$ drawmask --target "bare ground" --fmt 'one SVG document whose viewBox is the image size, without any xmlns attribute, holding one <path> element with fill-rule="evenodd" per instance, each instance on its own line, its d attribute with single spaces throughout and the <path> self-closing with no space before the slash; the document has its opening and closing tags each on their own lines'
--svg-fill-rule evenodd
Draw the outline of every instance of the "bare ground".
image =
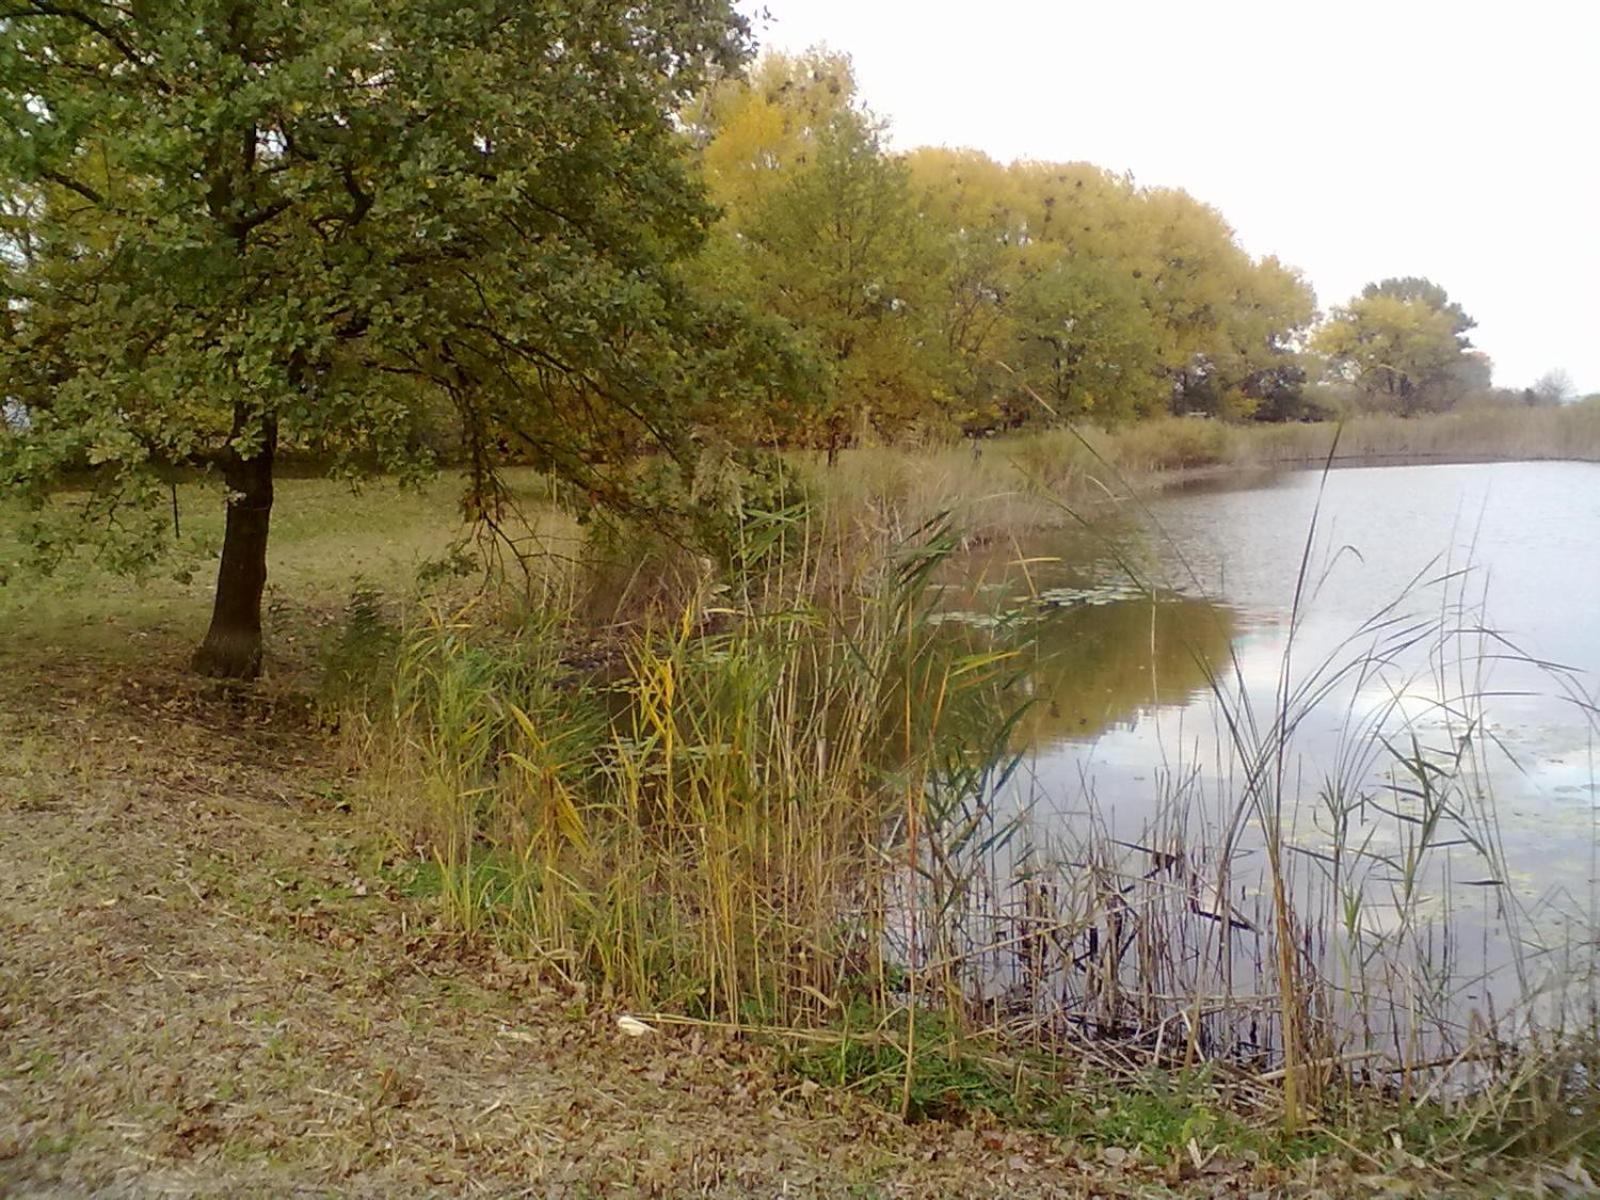
<svg viewBox="0 0 1600 1200">
<path fill-rule="evenodd" d="M 851 1097 L 796 1086 L 773 1071 L 762 1047 L 689 1030 L 626 1038 L 606 1008 L 442 931 L 430 909 L 387 886 L 340 795 L 347 781 L 304 703 L 271 686 L 230 694 L 184 676 L 178 654 L 156 647 L 138 672 L 98 659 L 12 646 L 0 649 L 0 1195 L 35 1196 L 1027 1196 L 1435 1194 L 1427 1173 L 1313 1163 L 1294 1172 L 1230 1161 L 1148 1163 L 1005 1131 L 905 1125 Z"/>
</svg>

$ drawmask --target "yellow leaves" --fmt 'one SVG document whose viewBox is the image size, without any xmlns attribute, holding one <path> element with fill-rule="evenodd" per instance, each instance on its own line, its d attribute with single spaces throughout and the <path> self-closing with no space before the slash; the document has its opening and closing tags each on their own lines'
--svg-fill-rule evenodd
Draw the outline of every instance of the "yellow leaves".
<svg viewBox="0 0 1600 1200">
<path fill-rule="evenodd" d="M 792 147 L 786 145 L 783 114 L 774 106 L 752 96 L 749 102 L 731 115 L 719 134 L 705 149 L 701 161 L 712 197 L 731 211 L 741 211 L 756 203 L 785 160 L 792 156 Z"/>
<path fill-rule="evenodd" d="M 979 152 L 931 147 L 896 156 L 883 149 L 880 126 L 858 102 L 848 60 L 819 50 L 800 56 L 768 55 L 745 81 L 722 81 L 685 112 L 705 180 L 724 215 L 705 262 L 719 286 L 795 327 L 826 365 L 828 387 L 809 405 L 807 439 L 832 446 L 869 427 L 887 435 L 936 419 L 980 426 L 1039 416 L 1036 399 L 1045 396 L 1053 416 L 1110 421 L 1180 407 L 1235 414 L 1252 409 L 1262 376 L 1293 371 L 1288 357 L 1315 316 L 1315 296 L 1302 276 L 1273 259 L 1254 260 L 1218 211 L 1179 189 L 1142 187 L 1132 177 L 1086 163 L 998 162 Z"/>
<path fill-rule="evenodd" d="M 635 699 L 644 724 L 659 741 L 661 760 L 667 783 L 664 794 L 669 813 L 674 803 L 673 784 L 676 741 L 676 716 L 674 711 L 677 688 L 677 676 L 672 658 L 645 650 L 635 665 L 636 691 Z"/>
<path fill-rule="evenodd" d="M 505 757 L 521 770 L 535 798 L 540 801 L 542 813 L 547 825 L 547 833 L 551 831 L 584 853 L 590 849 L 590 841 L 578 802 L 560 775 L 567 764 L 548 762 L 549 745 L 527 713 L 514 703 L 506 707 L 522 732 L 532 753 L 531 757 L 518 751 L 508 751 Z"/>
<path fill-rule="evenodd" d="M 1314 337 L 1312 347 L 1327 357 L 1338 371 L 1370 393 L 1393 397 L 1404 411 L 1419 405 L 1418 390 L 1439 384 L 1464 354 L 1456 332 L 1456 318 L 1422 298 L 1410 299 L 1382 293 L 1358 296 L 1335 312 Z"/>
<path fill-rule="evenodd" d="M 959 229 L 975 231 L 1008 229 L 1020 223 L 1022 198 L 1017 170 L 999 163 L 980 152 L 939 147 L 915 149 L 905 157 L 913 186 L 925 211 L 933 212 Z"/>
<path fill-rule="evenodd" d="M 733 214 L 747 214 L 768 192 L 785 171 L 805 164 L 815 147 L 816 141 L 833 119 L 853 108 L 855 84 L 848 57 L 824 51 L 813 51 L 801 55 L 767 54 L 747 79 L 724 80 L 701 99 L 687 115 L 688 124 L 699 129 L 703 143 L 701 164 L 712 198 Z"/>
</svg>

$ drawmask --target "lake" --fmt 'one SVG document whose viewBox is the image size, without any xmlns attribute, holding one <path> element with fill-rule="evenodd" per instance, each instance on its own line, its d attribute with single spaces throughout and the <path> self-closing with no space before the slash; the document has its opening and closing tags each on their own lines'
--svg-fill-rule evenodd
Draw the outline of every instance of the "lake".
<svg viewBox="0 0 1600 1200">
<path fill-rule="evenodd" d="M 1021 686 L 1031 703 L 1019 726 L 1024 753 L 1005 795 L 1028 814 L 1028 854 L 1048 843 L 1056 861 L 1089 863 L 1092 846 L 1125 848 L 1119 878 L 1137 882 L 1176 854 L 1248 925 L 1263 911 L 1264 865 L 1275 837 L 1306 932 L 1307 957 L 1355 958 L 1425 977 L 1458 1016 L 1464 1004 L 1563 989 L 1575 975 L 1594 980 L 1597 848 L 1595 683 L 1600 666 L 1600 465 L 1546 462 L 1356 468 L 1197 484 L 1163 494 L 1124 519 L 981 558 L 962 604 L 1042 613 Z"/>
</svg>

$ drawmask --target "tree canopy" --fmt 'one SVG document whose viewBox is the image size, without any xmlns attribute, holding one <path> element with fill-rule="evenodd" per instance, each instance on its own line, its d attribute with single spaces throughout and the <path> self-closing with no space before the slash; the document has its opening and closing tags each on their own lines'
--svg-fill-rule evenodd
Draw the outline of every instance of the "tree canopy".
<svg viewBox="0 0 1600 1200">
<path fill-rule="evenodd" d="M 979 430 L 1082 416 L 1114 421 L 1164 411 L 1241 415 L 1254 411 L 1274 383 L 1283 388 L 1315 310 L 1312 293 L 1300 275 L 1273 259 L 1252 260 L 1216 211 L 1172 189 L 1150 189 L 1090 165 L 1029 162 L 1001 165 L 976 152 L 929 148 L 898 156 L 884 149 L 881 125 L 860 102 L 847 59 L 818 51 L 798 56 L 769 55 L 747 79 L 725 79 L 685 113 L 711 194 L 723 207 L 711 273 L 725 292 L 782 316 L 829 366 L 828 396 L 811 415 L 830 443 L 868 428 L 881 434 L 940 425 Z"/>
<path fill-rule="evenodd" d="M 858 103 L 849 62 L 840 56 L 820 51 L 798 57 L 768 56 L 747 79 L 725 79 L 688 113 L 704 178 L 723 213 L 701 267 L 711 290 L 776 317 L 813 353 L 821 372 L 820 395 L 789 397 L 781 412 L 767 414 L 770 435 L 786 443 L 837 446 L 864 425 L 890 434 L 924 419 L 934 377 L 927 342 L 933 330 L 928 298 L 936 284 L 926 222 L 915 207 L 905 164 L 882 147 L 882 125 Z"/>
<path fill-rule="evenodd" d="M 1334 311 L 1313 338 L 1313 347 L 1326 357 L 1333 376 L 1355 387 L 1370 406 L 1388 408 L 1407 416 L 1451 407 L 1464 393 L 1488 388 L 1487 360 L 1473 353 L 1466 334 L 1475 324 L 1441 287 L 1425 279 L 1405 278 L 1367 285 L 1362 294 Z"/>
<path fill-rule="evenodd" d="M 22 0 L 7 7 L 0 44 L 0 195 L 5 196 L 0 365 L 12 431 L 0 444 L 0 478 L 40 511 L 31 535 L 46 555 L 82 541 L 102 542 L 124 564 L 149 557 L 162 529 L 151 502 L 163 469 L 213 463 L 227 481 L 229 516 L 214 623 L 197 663 L 215 674 L 252 675 L 260 662 L 259 610 L 274 454 L 283 446 L 312 447 L 334 468 L 414 473 L 431 465 L 421 429 L 439 409 L 451 410 L 474 481 L 468 505 L 484 513 L 495 505 L 494 447 L 513 440 L 531 460 L 596 497 L 619 493 L 613 466 L 641 445 L 670 445 L 722 403 L 724 391 L 760 383 L 754 327 L 724 305 L 698 303 L 679 266 L 700 247 L 714 214 L 688 174 L 675 115 L 713 74 L 735 69 L 746 51 L 746 28 L 726 2 L 677 0 L 569 5 L 538 0 L 397 0 L 268 5 L 232 0 L 73 4 Z M 90 502 L 73 507 L 46 503 L 63 471 L 93 467 Z"/>
</svg>

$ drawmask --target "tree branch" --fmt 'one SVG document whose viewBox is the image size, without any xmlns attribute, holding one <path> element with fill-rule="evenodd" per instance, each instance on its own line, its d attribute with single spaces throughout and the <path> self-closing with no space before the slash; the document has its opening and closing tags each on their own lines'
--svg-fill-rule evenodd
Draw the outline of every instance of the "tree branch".
<svg viewBox="0 0 1600 1200">
<path fill-rule="evenodd" d="M 269 222 L 291 207 L 292 202 L 288 199 L 280 199 L 238 221 L 234 228 L 238 236 L 245 236 L 259 227 Z"/>
<path fill-rule="evenodd" d="M 0 19 L 13 19 L 32 16 L 56 17 L 76 22 L 99 36 L 115 48 L 130 63 L 141 68 L 147 66 L 146 62 L 129 43 L 104 23 L 87 13 L 61 5 L 34 0 L 25 8 L 0 14 Z"/>
<path fill-rule="evenodd" d="M 63 174 L 50 169 L 42 169 L 39 173 L 41 178 L 54 183 L 75 193 L 98 207 L 106 207 L 106 201 L 102 194 L 90 186 Z"/>
</svg>

